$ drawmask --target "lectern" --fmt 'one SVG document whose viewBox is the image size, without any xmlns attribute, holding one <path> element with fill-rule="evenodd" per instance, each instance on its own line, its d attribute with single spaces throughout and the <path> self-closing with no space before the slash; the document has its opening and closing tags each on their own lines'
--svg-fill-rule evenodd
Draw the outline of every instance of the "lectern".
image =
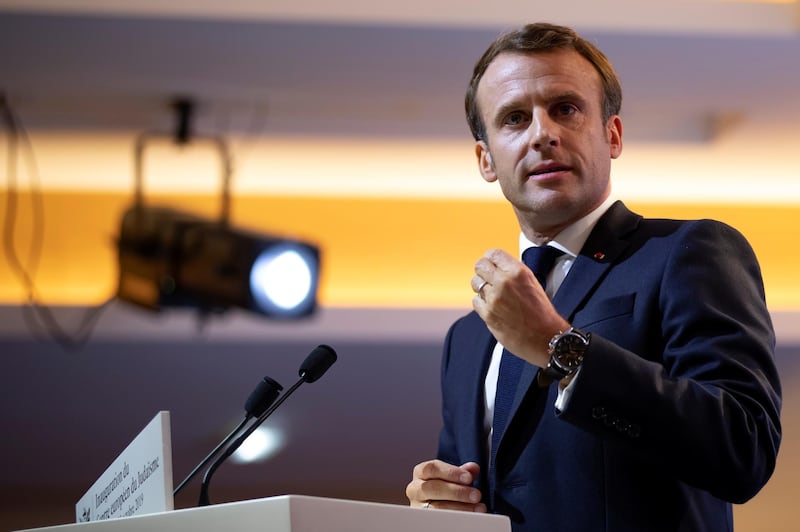
<svg viewBox="0 0 800 532">
<path fill-rule="evenodd" d="M 169 532 L 408 532 L 510 532 L 510 520 L 504 516 L 442 510 L 413 508 L 397 505 L 293 495 L 274 497 L 116 519 L 64 525 L 30 530 L 53 532 L 136 532 L 148 531 Z"/>
</svg>

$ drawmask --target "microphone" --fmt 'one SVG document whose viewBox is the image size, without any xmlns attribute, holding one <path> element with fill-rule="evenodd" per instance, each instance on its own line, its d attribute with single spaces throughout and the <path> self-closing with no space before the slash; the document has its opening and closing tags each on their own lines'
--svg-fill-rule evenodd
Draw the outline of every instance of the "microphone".
<svg viewBox="0 0 800 532">
<path fill-rule="evenodd" d="M 278 397 L 283 388 L 279 383 L 269 377 L 265 376 L 248 398 L 245 404 L 246 413 L 251 417 L 259 417 Z"/>
<path fill-rule="evenodd" d="M 245 404 L 245 416 L 241 423 L 228 434 L 191 472 L 173 491 L 173 497 L 177 495 L 185 486 L 222 448 L 232 440 L 235 436 L 246 424 L 250 419 L 260 417 L 274 402 L 278 397 L 283 387 L 276 381 L 267 376 L 265 376 L 249 396 Z"/>
<path fill-rule="evenodd" d="M 304 382 L 312 383 L 319 379 L 331 366 L 337 359 L 337 353 L 329 346 L 323 344 L 314 349 L 307 357 L 301 365 L 299 371 L 299 375 Z"/>
<path fill-rule="evenodd" d="M 218 467 L 241 446 L 244 441 L 304 382 L 312 383 L 319 379 L 337 359 L 337 354 L 330 346 L 322 344 L 315 348 L 306 358 L 299 368 L 300 379 L 271 405 L 267 407 L 247 429 L 232 443 L 226 449 L 212 464 L 205 473 L 202 483 L 198 506 L 206 506 L 210 504 L 209 493 L 209 487 L 212 476 Z"/>
</svg>

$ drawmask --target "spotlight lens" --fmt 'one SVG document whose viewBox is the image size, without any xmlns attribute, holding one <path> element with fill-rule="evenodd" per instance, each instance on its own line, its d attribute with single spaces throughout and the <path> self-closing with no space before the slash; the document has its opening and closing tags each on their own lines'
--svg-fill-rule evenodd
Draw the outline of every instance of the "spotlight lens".
<svg viewBox="0 0 800 532">
<path fill-rule="evenodd" d="M 301 250 L 288 246 L 283 246 L 270 249 L 261 254 L 255 261 L 250 274 L 250 286 L 253 297 L 259 306 L 266 310 L 281 311 L 291 311 L 308 302 L 313 295 L 314 285 L 314 273 L 312 269 L 313 259 Z"/>
</svg>

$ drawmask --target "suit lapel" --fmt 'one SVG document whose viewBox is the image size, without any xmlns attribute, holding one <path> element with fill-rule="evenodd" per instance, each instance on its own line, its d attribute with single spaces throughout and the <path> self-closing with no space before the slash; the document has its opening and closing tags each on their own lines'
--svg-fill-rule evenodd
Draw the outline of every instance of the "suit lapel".
<svg viewBox="0 0 800 532">
<path fill-rule="evenodd" d="M 616 201 L 600 219 L 587 240 L 553 299 L 553 304 L 562 316 L 569 321 L 582 303 L 591 296 L 596 286 L 629 245 L 626 236 L 637 227 L 641 217 L 628 210 L 621 201 Z M 511 427 L 520 405 L 529 394 L 541 392 L 546 395 L 548 390 L 540 390 L 535 382 L 539 368 L 527 363 L 521 375 L 509 416 L 507 427 Z M 507 431 L 502 436 L 501 442 L 506 437 Z"/>
<path fill-rule="evenodd" d="M 627 209 L 619 200 L 600 218 L 577 257 L 564 281 L 553 299 L 553 304 L 562 316 L 570 322 L 576 311 L 593 293 L 597 285 L 629 246 L 628 236 L 636 227 L 642 218 Z"/>
</svg>

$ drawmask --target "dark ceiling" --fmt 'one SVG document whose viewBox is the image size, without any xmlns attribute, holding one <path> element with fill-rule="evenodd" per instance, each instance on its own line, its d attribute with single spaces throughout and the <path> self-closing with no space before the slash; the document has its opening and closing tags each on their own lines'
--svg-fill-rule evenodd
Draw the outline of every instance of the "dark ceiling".
<svg viewBox="0 0 800 532">
<path fill-rule="evenodd" d="M 314 25 L 283 22 L 125 17 L 38 15 L 0 12 L 0 70 L 3 74 L 0 84 L 31 128 L 88 128 L 140 130 L 173 125 L 168 103 L 172 97 L 189 96 L 198 102 L 198 126 L 216 131 L 261 134 L 448 137 L 466 138 L 468 133 L 463 116 L 463 95 L 474 61 L 501 28 L 458 28 L 324 24 Z M 603 49 L 618 69 L 624 85 L 626 138 L 633 140 L 709 140 L 719 119 L 755 113 L 776 121 L 800 118 L 800 68 L 793 68 L 800 56 L 800 37 L 665 35 L 590 31 L 585 34 Z"/>
</svg>

